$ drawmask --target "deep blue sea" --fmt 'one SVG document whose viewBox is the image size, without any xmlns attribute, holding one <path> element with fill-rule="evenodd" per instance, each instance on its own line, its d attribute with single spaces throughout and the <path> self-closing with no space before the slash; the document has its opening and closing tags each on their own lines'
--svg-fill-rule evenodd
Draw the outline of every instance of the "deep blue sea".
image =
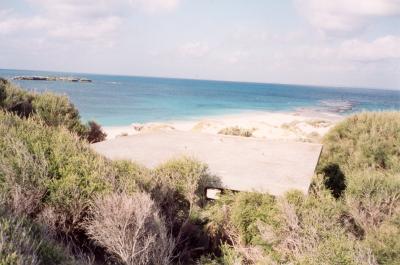
<svg viewBox="0 0 400 265">
<path fill-rule="evenodd" d="M 64 76 L 83 77 L 91 79 L 93 83 L 80 83 L 56 81 L 12 81 L 27 89 L 37 91 L 51 91 L 56 93 L 68 95 L 79 110 L 84 120 L 94 120 L 105 126 L 127 125 L 133 123 L 142 122 L 191 119 L 203 116 L 238 113 L 248 111 L 293 111 L 301 108 L 312 109 L 319 111 L 330 111 L 346 114 L 366 110 L 400 110 L 400 91 L 375 89 L 321 87 L 313 86 L 275 84 L 197 80 L 143 77 L 88 74 L 16 70 L 0 70 L 0 76 L 10 79 L 16 76 Z"/>
</svg>

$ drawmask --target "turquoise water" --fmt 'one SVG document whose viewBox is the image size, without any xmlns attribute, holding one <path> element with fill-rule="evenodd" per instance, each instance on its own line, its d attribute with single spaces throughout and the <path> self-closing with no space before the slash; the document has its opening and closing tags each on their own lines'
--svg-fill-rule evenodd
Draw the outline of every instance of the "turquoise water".
<svg viewBox="0 0 400 265">
<path fill-rule="evenodd" d="M 93 83 L 78 83 L 55 81 L 12 81 L 25 88 L 37 91 L 51 91 L 62 94 L 67 94 L 80 111 L 83 120 L 95 120 L 105 126 L 127 125 L 136 122 L 162 121 L 169 120 L 192 119 L 196 117 L 235 113 L 249 111 L 291 111 L 301 108 L 313 109 L 319 111 L 331 111 L 345 114 L 365 110 L 400 110 L 400 91 L 356 88 L 343 88 L 308 86 L 235 82 L 178 79 L 104 75 L 16 70 L 0 70 L 0 76 L 7 78 L 24 75 L 63 76 L 85 77 L 91 79 Z"/>
</svg>

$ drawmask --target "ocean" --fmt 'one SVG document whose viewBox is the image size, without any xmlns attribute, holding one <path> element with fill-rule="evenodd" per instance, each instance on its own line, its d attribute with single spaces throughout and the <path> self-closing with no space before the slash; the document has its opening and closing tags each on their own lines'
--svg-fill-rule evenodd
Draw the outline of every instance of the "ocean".
<svg viewBox="0 0 400 265">
<path fill-rule="evenodd" d="M 189 120 L 207 116 L 240 113 L 250 111 L 270 111 L 277 112 L 304 109 L 333 112 L 346 115 L 354 112 L 376 110 L 400 110 L 400 91 L 377 89 L 343 88 L 278 84 L 217 81 L 163 78 L 90 74 L 0 69 L 0 76 L 10 79 L 16 76 L 68 76 L 91 79 L 92 83 L 85 83 L 58 81 L 42 81 L 12 80 L 17 84 L 26 89 L 40 92 L 47 91 L 68 95 L 80 112 L 84 120 L 94 120 L 104 126 L 119 126 L 146 122 L 176 120 Z"/>
</svg>

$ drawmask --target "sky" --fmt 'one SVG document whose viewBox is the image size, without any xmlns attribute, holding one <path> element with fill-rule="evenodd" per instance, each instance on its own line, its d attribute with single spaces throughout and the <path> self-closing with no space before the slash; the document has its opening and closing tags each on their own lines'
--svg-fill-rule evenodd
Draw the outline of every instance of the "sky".
<svg viewBox="0 0 400 265">
<path fill-rule="evenodd" d="M 0 0 L 0 69 L 22 69 L 149 76 L 296 84 L 400 89 L 400 0 Z"/>
</svg>

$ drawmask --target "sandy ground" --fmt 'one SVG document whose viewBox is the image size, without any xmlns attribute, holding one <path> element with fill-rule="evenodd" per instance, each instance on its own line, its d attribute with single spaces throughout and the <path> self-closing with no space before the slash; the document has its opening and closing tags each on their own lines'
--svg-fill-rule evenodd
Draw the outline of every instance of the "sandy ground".
<svg viewBox="0 0 400 265">
<path fill-rule="evenodd" d="M 228 115 L 208 117 L 201 118 L 197 120 L 183 121 L 174 121 L 151 123 L 137 124 L 133 124 L 129 126 L 113 127 L 103 127 L 108 136 L 107 139 L 112 139 L 125 136 L 151 132 L 175 131 L 198 132 L 212 134 L 217 134 L 222 129 L 237 126 L 244 129 L 249 129 L 253 131 L 252 137 L 274 140 L 290 140 L 306 142 L 318 142 L 323 135 L 337 122 L 344 118 L 342 116 L 334 114 L 303 110 L 293 112 L 284 113 L 268 112 L 250 112 L 232 115 Z"/>
</svg>

